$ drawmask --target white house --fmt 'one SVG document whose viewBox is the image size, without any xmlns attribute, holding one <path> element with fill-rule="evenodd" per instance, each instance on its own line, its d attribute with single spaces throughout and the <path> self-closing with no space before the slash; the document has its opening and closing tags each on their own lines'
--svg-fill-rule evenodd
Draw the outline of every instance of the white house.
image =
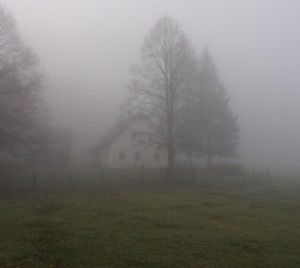
<svg viewBox="0 0 300 268">
<path fill-rule="evenodd" d="M 136 117 L 121 121 L 112 129 L 108 132 L 90 152 L 91 157 L 94 164 L 104 167 L 113 168 L 140 168 L 142 165 L 147 168 L 159 168 L 167 166 L 167 154 L 165 149 L 160 148 L 155 144 L 150 145 L 151 143 L 151 136 L 148 131 L 150 126 L 149 121 L 141 116 L 134 116 Z M 148 139 L 149 142 L 145 142 L 145 138 Z"/>
</svg>

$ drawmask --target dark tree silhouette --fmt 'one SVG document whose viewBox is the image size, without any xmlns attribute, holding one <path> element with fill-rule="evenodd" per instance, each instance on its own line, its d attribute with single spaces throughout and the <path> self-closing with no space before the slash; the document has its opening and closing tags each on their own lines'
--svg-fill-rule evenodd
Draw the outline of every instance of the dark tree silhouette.
<svg viewBox="0 0 300 268">
<path fill-rule="evenodd" d="M 138 113 L 142 114 L 151 122 L 149 131 L 152 143 L 156 144 L 166 149 L 168 154 L 168 177 L 171 179 L 174 167 L 174 158 L 179 149 L 177 139 L 178 124 L 186 101 L 186 93 L 193 85 L 197 67 L 195 53 L 180 27 L 174 19 L 165 16 L 160 18 L 154 27 L 150 31 L 146 37 L 141 50 L 140 64 L 134 66 L 131 70 L 134 77 L 128 86 L 130 93 L 125 106 L 134 114 Z"/>
<path fill-rule="evenodd" d="M 199 69 L 198 87 L 195 87 L 190 93 L 190 99 L 185 110 L 181 127 L 180 140 L 181 148 L 190 159 L 193 155 L 200 156 L 205 156 L 207 160 L 207 166 L 210 167 L 213 156 L 234 156 L 238 142 L 238 135 L 239 129 L 236 122 L 237 116 L 233 114 L 229 106 L 229 97 L 224 86 L 219 79 L 216 68 L 207 48 L 205 48 L 201 57 Z"/>
<path fill-rule="evenodd" d="M 44 102 L 42 98 L 43 76 L 38 68 L 38 57 L 23 42 L 18 31 L 16 22 L 11 13 L 7 11 L 4 7 L 0 5 L 0 99 L 0 151 L 16 154 L 22 153 L 42 143 L 45 130 L 46 111 Z"/>
</svg>

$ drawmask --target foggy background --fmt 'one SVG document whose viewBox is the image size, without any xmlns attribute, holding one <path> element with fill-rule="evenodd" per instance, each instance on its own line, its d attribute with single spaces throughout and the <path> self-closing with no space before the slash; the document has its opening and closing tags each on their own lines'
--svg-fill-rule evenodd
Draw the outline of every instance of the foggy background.
<svg viewBox="0 0 300 268">
<path fill-rule="evenodd" d="M 299 114 L 300 94 L 300 28 L 300 2 L 296 0 L 283 1 L 269 0 L 243 0 L 217 1 L 187 0 L 183 1 L 165 0 L 28 0 L 1 0 L 15 16 L 24 41 L 39 55 L 42 68 L 48 77 L 47 100 L 50 108 L 52 125 L 56 127 L 70 128 L 73 132 L 73 163 L 86 163 L 86 152 L 114 123 L 120 112 L 119 107 L 127 93 L 125 86 L 130 78 L 128 70 L 131 65 L 138 62 L 140 49 L 144 39 L 150 28 L 154 26 L 158 18 L 165 14 L 176 19 L 196 50 L 200 54 L 204 46 L 208 46 L 217 66 L 220 78 L 224 83 L 231 98 L 231 107 L 239 117 L 238 124 L 241 128 L 239 152 L 240 160 L 249 167 L 254 166 L 278 171 L 295 173 L 300 172 L 300 118 Z"/>
</svg>

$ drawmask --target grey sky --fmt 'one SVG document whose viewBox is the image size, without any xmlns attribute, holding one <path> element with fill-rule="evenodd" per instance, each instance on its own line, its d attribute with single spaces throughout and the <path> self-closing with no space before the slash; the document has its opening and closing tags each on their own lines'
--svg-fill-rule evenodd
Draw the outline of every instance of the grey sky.
<svg viewBox="0 0 300 268">
<path fill-rule="evenodd" d="M 160 16 L 166 14 L 177 19 L 199 54 L 204 45 L 208 45 L 217 65 L 220 76 L 232 97 L 231 101 L 232 107 L 239 116 L 239 124 L 241 128 L 241 138 L 240 155 L 247 164 L 291 169 L 300 171 L 300 118 L 299 114 L 300 98 L 300 15 L 300 2 L 296 0 L 226 0 L 180 0 L 56 0 L 2 0 L 15 16 L 24 39 L 40 57 L 42 66 L 49 78 L 49 85 L 47 96 L 55 125 L 73 128 L 78 150 L 83 151 L 95 141 L 113 122 L 119 112 L 118 107 L 126 93 L 125 84 L 129 81 L 128 67 L 138 61 L 139 50 L 146 34 Z"/>
</svg>

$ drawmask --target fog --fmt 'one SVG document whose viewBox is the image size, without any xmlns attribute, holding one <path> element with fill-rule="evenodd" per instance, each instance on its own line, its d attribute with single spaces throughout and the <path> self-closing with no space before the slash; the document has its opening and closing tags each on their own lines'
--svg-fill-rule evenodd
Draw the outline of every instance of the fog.
<svg viewBox="0 0 300 268">
<path fill-rule="evenodd" d="M 116 121 L 121 112 L 119 107 L 127 93 L 125 86 L 130 78 L 128 68 L 139 60 L 140 48 L 147 32 L 163 14 L 176 18 L 199 55 L 204 46 L 208 46 L 217 66 L 220 78 L 224 83 L 231 98 L 231 107 L 239 117 L 238 124 L 240 128 L 239 160 L 234 160 L 245 163 L 247 167 L 268 168 L 277 172 L 300 173 L 300 120 L 299 113 L 300 93 L 299 89 L 300 83 L 300 33 L 298 29 L 300 22 L 300 3 L 296 1 L 256 0 L 205 1 L 193 0 L 180 1 L 168 0 L 128 0 L 124 1 L 76 0 L 2 0 L 16 18 L 22 36 L 27 44 L 39 55 L 42 67 L 48 78 L 46 96 L 50 108 L 52 124 L 58 127 L 70 128 L 73 132 L 73 163 L 85 162 L 86 152 Z"/>
</svg>

